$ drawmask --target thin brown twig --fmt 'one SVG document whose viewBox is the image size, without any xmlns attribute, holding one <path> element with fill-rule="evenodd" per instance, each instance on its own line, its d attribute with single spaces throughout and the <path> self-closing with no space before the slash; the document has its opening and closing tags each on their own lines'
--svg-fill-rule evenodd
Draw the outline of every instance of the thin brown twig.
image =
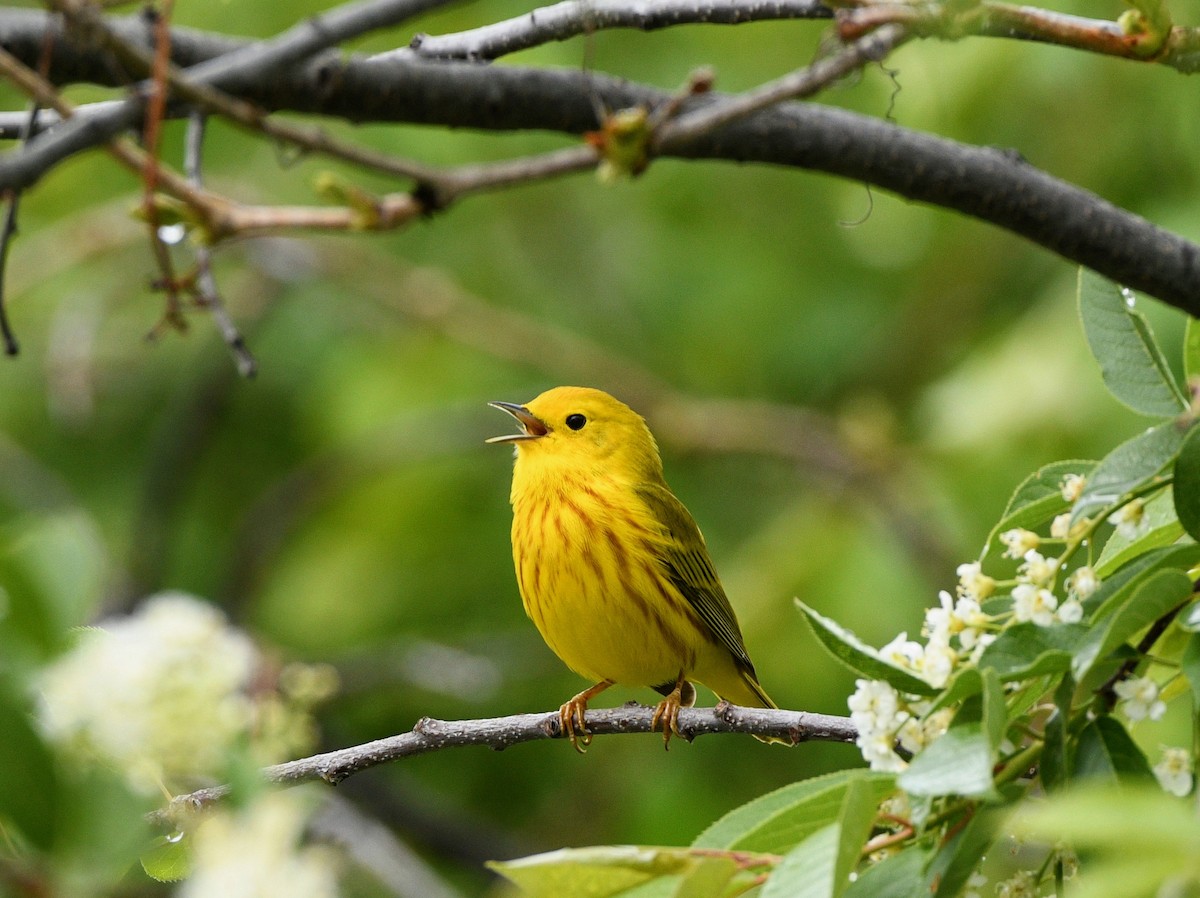
<svg viewBox="0 0 1200 898">
<path fill-rule="evenodd" d="M 903 843 L 913 836 L 915 829 L 909 824 L 894 832 L 880 834 L 867 841 L 864 845 L 861 852 L 864 857 L 882 849 L 887 848 L 893 845 Z"/>
<path fill-rule="evenodd" d="M 153 254 L 160 273 L 157 285 L 164 293 L 167 302 L 163 316 L 146 337 L 156 339 L 166 326 L 183 332 L 187 326 L 179 293 L 179 282 L 176 275 L 170 249 L 162 237 L 159 210 L 156 200 L 160 166 L 159 161 L 162 127 L 165 114 L 168 88 L 166 75 L 171 53 L 171 37 L 170 22 L 173 9 L 173 0 L 162 0 L 162 10 L 153 11 L 155 44 L 150 81 L 151 91 L 147 104 L 143 133 L 144 163 L 142 171 L 143 185 L 143 199 L 142 212 L 146 222 Z"/>
<path fill-rule="evenodd" d="M 257 361 L 249 349 L 240 331 L 229 314 L 218 290 L 212 268 L 212 250 L 206 243 L 201 242 L 195 248 L 196 272 L 193 282 L 197 302 L 208 310 L 235 361 L 239 374 L 245 378 L 253 378 L 257 371 Z M 188 178 L 195 186 L 202 187 L 202 160 L 206 118 L 202 112 L 194 112 L 189 119 L 185 140 L 185 171 Z"/>
<path fill-rule="evenodd" d="M 72 117 L 76 108 L 60 94 L 48 81 L 5 50 L 0 47 L 0 74 L 6 77 L 39 104 L 54 110 L 64 119 Z M 203 210 L 208 217 L 205 225 L 218 228 L 235 207 L 233 203 L 212 193 L 195 188 L 166 166 L 158 166 L 156 176 L 158 186 L 195 209 Z M 145 151 L 125 138 L 119 138 L 107 142 L 107 149 L 120 163 L 140 176 L 147 164 Z"/>
<path fill-rule="evenodd" d="M 715 849 L 690 847 L 684 849 L 689 855 L 706 858 L 721 858 L 730 860 L 738 867 L 743 870 L 749 870 L 765 866 L 774 866 L 784 859 L 782 855 L 730 849 Z"/>
<path fill-rule="evenodd" d="M 1200 65 L 1200 28 L 1176 25 L 1163 32 L 1125 28 L 1119 21 L 1083 17 L 1035 7 L 990 0 L 983 0 L 955 17 L 937 5 L 915 5 L 868 2 L 846 3 L 838 12 L 838 32 L 844 40 L 856 39 L 886 24 L 902 24 L 918 35 L 957 39 L 969 36 L 1005 38 L 1045 43 L 1135 61 L 1153 61 L 1190 74 Z"/>
<path fill-rule="evenodd" d="M 655 144 L 662 148 L 676 147 L 737 120 L 785 101 L 810 96 L 869 63 L 881 60 L 912 36 L 910 30 L 899 24 L 888 24 L 852 43 L 833 54 L 758 87 L 678 117 L 661 125 L 655 134 Z"/>
</svg>

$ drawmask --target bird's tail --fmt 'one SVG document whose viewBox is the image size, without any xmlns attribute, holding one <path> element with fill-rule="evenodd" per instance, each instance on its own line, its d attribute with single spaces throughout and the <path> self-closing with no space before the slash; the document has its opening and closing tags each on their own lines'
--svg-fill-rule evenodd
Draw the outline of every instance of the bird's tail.
<svg viewBox="0 0 1200 898">
<path fill-rule="evenodd" d="M 759 707 L 771 709 L 777 709 L 778 707 L 774 701 L 769 697 L 752 672 L 748 671 L 742 671 L 742 678 L 749 691 L 756 700 L 752 703 L 742 703 L 750 707 Z"/>
</svg>

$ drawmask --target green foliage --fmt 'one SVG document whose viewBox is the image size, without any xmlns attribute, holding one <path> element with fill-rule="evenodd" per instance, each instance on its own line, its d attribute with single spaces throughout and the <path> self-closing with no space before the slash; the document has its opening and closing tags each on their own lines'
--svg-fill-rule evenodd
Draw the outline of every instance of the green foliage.
<svg viewBox="0 0 1200 898">
<path fill-rule="evenodd" d="M 0 682 L 0 730 L 5 736 L 0 742 L 0 769 L 5 772 L 0 778 L 0 821 L 7 822 L 18 834 L 39 849 L 49 849 L 53 843 L 61 810 L 58 777 L 51 754 L 31 725 L 26 704 L 14 698 L 7 684 Z"/>
<path fill-rule="evenodd" d="M 1087 340 L 1099 364 L 1104 381 L 1115 397 L 1137 412 L 1156 417 L 1175 415 L 1187 409 L 1188 403 L 1175 381 L 1145 318 L 1136 308 L 1133 295 L 1087 269 L 1080 268 L 1078 298 L 1080 315 Z"/>
<path fill-rule="evenodd" d="M 1200 428 L 1193 428 L 1184 440 L 1174 467 L 1174 508 L 1179 526 L 1187 531 L 1193 539 L 1200 538 Z"/>
<path fill-rule="evenodd" d="M 529 895 L 548 898 L 565 894 L 575 894 L 587 898 L 610 898 L 665 876 L 677 876 L 693 870 L 706 860 L 701 857 L 694 857 L 685 849 L 678 849 L 632 846 L 604 846 L 594 848 L 566 849 L 507 862 L 493 862 L 488 865 L 518 885 Z"/>
<path fill-rule="evenodd" d="M 1095 861 L 1089 867 L 1086 895 L 1101 898 L 1133 898 L 1161 894 L 1165 884 L 1173 894 L 1192 894 L 1187 889 L 1194 888 L 1196 847 L 1200 832 L 1194 812 L 1184 803 L 1154 788 L 1109 785 L 1073 792 L 1054 801 L 1022 808 L 1009 824 L 1017 836 L 1042 840 L 1064 840 L 1075 846 L 1079 854 Z"/>
<path fill-rule="evenodd" d="M 1183 439 L 1183 432 L 1176 422 L 1170 421 L 1157 425 L 1120 445 L 1101 460 L 1089 477 L 1087 486 L 1072 510 L 1072 521 L 1091 516 L 1114 505 L 1114 499 L 1142 492 L 1164 483 L 1159 474 L 1178 457 Z"/>
<path fill-rule="evenodd" d="M 933 695 L 937 691 L 926 682 L 905 669 L 881 657 L 878 652 L 832 620 L 818 613 L 798 598 L 795 602 L 804 615 L 812 633 L 831 654 L 853 671 L 866 677 L 884 680 L 902 691 L 920 695 Z"/>
<path fill-rule="evenodd" d="M 885 774 L 856 770 L 839 772 L 794 783 L 760 797 L 730 812 L 703 831 L 692 844 L 694 848 L 746 851 L 779 854 L 787 853 L 820 829 L 835 822 L 843 807 L 851 802 L 850 793 L 860 794 L 865 783 L 875 805 L 895 789 L 894 777 Z"/>
<path fill-rule="evenodd" d="M 157 837 L 152 846 L 140 855 L 139 860 L 143 869 L 148 876 L 160 882 L 174 882 L 184 879 L 189 875 L 192 865 L 191 851 L 183 832 Z"/>
</svg>

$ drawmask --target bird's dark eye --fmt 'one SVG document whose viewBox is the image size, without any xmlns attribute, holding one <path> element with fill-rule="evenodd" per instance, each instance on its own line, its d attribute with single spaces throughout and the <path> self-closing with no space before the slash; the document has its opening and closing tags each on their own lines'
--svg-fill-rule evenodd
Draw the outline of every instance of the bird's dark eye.
<svg viewBox="0 0 1200 898">
<path fill-rule="evenodd" d="M 575 413 L 568 416 L 565 420 L 566 425 L 571 429 L 577 431 L 583 428 L 587 420 L 585 416 L 579 413 Z"/>
</svg>

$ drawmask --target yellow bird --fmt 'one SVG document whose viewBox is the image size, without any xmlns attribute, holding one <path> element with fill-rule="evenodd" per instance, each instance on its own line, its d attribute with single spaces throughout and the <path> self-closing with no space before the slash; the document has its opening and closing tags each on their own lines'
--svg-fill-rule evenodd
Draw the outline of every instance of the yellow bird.
<svg viewBox="0 0 1200 898">
<path fill-rule="evenodd" d="M 733 705 L 776 708 L 760 685 L 731 606 L 720 583 L 698 526 L 665 482 L 659 449 L 643 417 L 600 389 L 557 386 L 524 405 L 505 402 L 489 403 L 515 417 L 522 432 L 488 439 L 490 443 L 514 443 L 515 461 L 510 499 L 513 507 L 512 544 L 518 584 L 524 607 L 550 648 L 569 668 L 595 683 L 560 706 L 561 728 L 580 752 L 591 740 L 584 716 L 589 700 L 614 684 L 651 687 L 666 697 L 655 707 L 653 726 L 662 727 L 666 744 L 677 729 L 679 708 L 695 703 L 694 680 Z"/>
</svg>

